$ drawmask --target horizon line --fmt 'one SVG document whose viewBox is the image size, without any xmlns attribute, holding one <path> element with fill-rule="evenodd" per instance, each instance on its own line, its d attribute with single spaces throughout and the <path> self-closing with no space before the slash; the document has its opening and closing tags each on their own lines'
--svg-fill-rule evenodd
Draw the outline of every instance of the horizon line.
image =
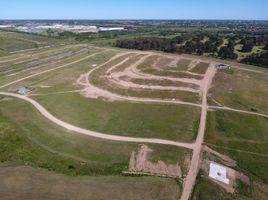
<svg viewBox="0 0 268 200">
<path fill-rule="evenodd" d="M 34 21 L 38 21 L 45 20 L 50 21 L 63 20 L 76 20 L 83 21 L 81 20 L 96 21 L 112 21 L 116 20 L 121 21 L 133 21 L 137 20 L 150 21 L 148 20 L 157 21 L 163 21 L 167 20 L 174 21 L 182 21 L 186 20 L 199 21 L 268 21 L 268 19 L 213 19 L 207 18 L 209 19 L 204 18 L 204 19 L 191 18 L 187 19 L 179 18 L 178 19 L 172 18 L 162 18 L 164 19 L 158 18 L 143 18 L 145 19 L 139 18 L 125 19 L 121 18 L 115 19 L 117 18 L 105 19 L 95 19 L 77 18 L 72 19 L 66 18 L 59 18 L 51 19 L 53 18 L 47 19 L 44 18 L 40 19 L 35 18 L 23 19 L 1 19 L 0 17 L 0 21 L 27 21 L 25 20 Z"/>
</svg>

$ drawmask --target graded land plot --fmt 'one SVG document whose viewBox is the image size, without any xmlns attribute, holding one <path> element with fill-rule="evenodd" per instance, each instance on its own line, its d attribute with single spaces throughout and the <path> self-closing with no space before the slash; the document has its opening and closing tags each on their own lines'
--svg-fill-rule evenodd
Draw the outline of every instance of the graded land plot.
<svg viewBox="0 0 268 200">
<path fill-rule="evenodd" d="M 109 102 L 98 99 L 93 99 L 85 98 L 79 94 L 75 93 L 67 93 L 65 94 L 59 94 L 40 96 L 33 96 L 33 98 L 46 108 L 54 115 L 66 122 L 88 129 L 111 134 L 138 137 L 142 137 L 168 139 L 184 142 L 191 142 L 195 140 L 199 123 L 199 119 L 200 109 L 196 107 L 188 106 L 169 105 L 159 104 L 131 103 L 125 102 Z"/>
<path fill-rule="evenodd" d="M 78 134 L 59 127 L 46 119 L 30 105 L 23 101 L 7 97 L 1 97 L 0 105 L 0 128 L 1 126 L 0 135 L 1 136 L 0 147 L 1 152 L 0 159 L 1 163 L 6 166 L 10 166 L 27 165 L 44 168 L 64 174 L 76 176 L 77 175 L 121 175 L 122 171 L 128 170 L 128 164 L 132 151 L 136 151 L 139 147 L 139 143 L 115 142 L 106 140 L 102 140 L 95 138 Z M 148 144 L 152 151 L 151 161 L 156 162 L 159 160 L 169 164 L 173 164 L 178 163 L 182 168 L 183 176 L 186 175 L 188 166 L 185 164 L 191 155 L 190 150 L 173 146 L 159 145 Z"/>
<path fill-rule="evenodd" d="M 80 177 L 71 177 L 55 173 L 40 169 L 36 169 L 28 167 L 2 167 L 0 170 L 0 179 L 2 180 L 0 184 L 0 194 L 2 199 L 8 199 L 13 200 L 17 199 L 40 200 L 44 199 L 49 200 L 53 200 L 57 199 L 64 200 L 70 200 L 74 199 L 85 200 L 104 200 L 108 199 L 115 200 L 123 200 L 127 199 L 132 200 L 142 199 L 151 200 L 163 200 L 161 199 L 176 200 L 180 198 L 181 188 L 175 180 L 166 178 L 152 177 L 130 177 L 114 176 L 86 177 L 88 176 Z"/>
<path fill-rule="evenodd" d="M 190 72 L 196 73 L 199 74 L 203 74 L 201 75 L 205 74 L 209 66 L 209 63 L 205 62 L 201 62 L 199 63 L 190 70 Z"/>
<path fill-rule="evenodd" d="M 160 57 L 157 55 L 149 56 L 145 54 L 134 54 L 129 53 L 118 57 L 112 60 L 101 67 L 93 71 L 89 75 L 89 81 L 90 85 L 96 86 L 97 87 L 104 91 L 108 91 L 112 94 L 119 95 L 125 97 L 134 97 L 142 99 L 175 100 L 191 102 L 195 103 L 200 101 L 200 92 L 197 84 L 192 84 L 191 80 L 188 80 L 189 84 L 185 84 L 187 81 L 174 80 L 174 84 L 172 88 L 172 84 L 173 80 L 165 79 L 164 75 L 161 77 L 151 77 L 150 74 L 141 74 L 134 72 L 139 69 L 142 73 L 142 66 L 147 66 L 146 68 L 155 70 L 152 68 L 154 57 Z M 181 82 L 181 87 L 176 87 L 180 84 Z M 164 70 L 163 73 L 169 73 Z M 169 78 L 167 74 L 165 78 Z M 132 78 L 135 80 L 132 82 Z M 159 82 L 159 85 L 156 84 Z M 170 87 L 167 86 L 170 84 Z"/>
<path fill-rule="evenodd" d="M 123 76 L 119 78 L 126 81 L 132 82 L 136 84 L 152 86 L 163 86 L 180 87 L 188 87 L 196 90 L 200 90 L 200 86 L 196 85 L 196 84 L 180 82 L 181 81 L 174 81 L 166 79 L 148 79 L 136 78 L 132 78 L 127 76 Z"/>
<path fill-rule="evenodd" d="M 10 53 L 12 53 L 18 51 L 30 49 L 36 49 L 39 47 L 54 45 L 56 45 L 67 41 L 62 40 L 59 40 L 52 38 L 36 35 L 24 33 L 4 32 L 0 32 L 0 48 L 3 52 L 4 55 Z"/>
<path fill-rule="evenodd" d="M 30 59 L 26 59 L 18 62 L 15 62 L 7 64 L 2 64 L 1 68 L 0 69 L 0 77 L 5 77 L 14 76 L 24 72 L 27 71 L 45 67 L 48 65 L 55 65 L 63 60 L 76 55 L 88 52 L 90 50 L 89 49 L 81 47 L 82 46 L 74 46 L 72 47 L 57 51 L 57 48 L 54 52 L 50 53 L 45 52 L 41 54 L 36 55 L 38 56 L 32 55 L 31 54 Z"/>
<path fill-rule="evenodd" d="M 24 86 L 29 88 L 33 91 L 28 95 L 47 95 L 51 93 L 64 92 L 74 91 L 84 89 L 76 83 L 80 76 L 84 73 L 93 68 L 93 66 L 102 64 L 107 61 L 113 56 L 115 55 L 115 51 L 110 51 L 102 52 L 96 51 L 97 54 L 79 62 L 70 65 L 50 72 L 35 76 L 11 85 L 5 88 L 4 87 L 5 91 L 10 91 L 15 92 L 19 88 Z M 67 64 L 70 62 L 66 62 L 66 58 L 63 64 Z M 81 56 L 81 58 L 85 58 L 87 56 Z M 41 72 L 47 69 L 37 71 Z M 52 69 L 58 66 L 58 65 L 51 68 Z M 89 54 L 92 55 L 95 53 L 91 53 L 93 54 Z"/>
<path fill-rule="evenodd" d="M 218 111 L 213 111 L 208 113 L 207 125 L 206 129 L 205 144 L 224 155 L 227 155 L 231 158 L 237 161 L 237 169 L 247 175 L 253 180 L 258 182 L 268 184 L 268 175 L 267 170 L 268 163 L 267 159 L 268 145 L 268 120 L 267 118 L 251 115 L 232 112 Z"/>
<path fill-rule="evenodd" d="M 141 72 L 149 75 L 153 75 L 165 77 L 180 78 L 185 78 L 201 80 L 202 78 L 202 76 L 200 75 L 196 75 L 190 74 L 186 72 L 182 72 L 178 71 L 179 72 L 166 70 L 162 69 L 154 68 L 152 66 L 155 59 L 155 56 L 152 56 L 148 58 L 143 63 L 138 66 L 137 65 L 137 69 L 141 71 Z"/>
<path fill-rule="evenodd" d="M 192 61 L 193 60 L 182 58 L 177 62 L 175 69 L 174 67 L 174 69 L 185 71 L 187 71 L 188 67 Z"/>
<path fill-rule="evenodd" d="M 101 51 L 92 48 L 89 54 L 87 49 L 81 49 L 81 51 L 74 54 L 68 57 L 59 60 L 55 63 L 50 63 L 46 62 L 42 65 L 44 66 L 37 65 L 37 68 L 30 68 L 24 71 L 18 71 L 14 76 L 10 76 L 2 77 L 0 81 L 1 85 L 4 85 L 13 81 L 19 80 L 22 79 L 19 83 L 21 84 L 23 81 L 23 79 L 28 78 L 26 77 L 33 78 L 40 78 L 43 72 L 47 70 L 51 70 L 50 74 L 56 71 L 58 67 L 60 69 L 71 67 L 73 67 L 80 62 L 88 59 L 96 54 L 100 53 Z M 49 73 L 45 72 L 43 77 L 47 75 Z M 37 74 L 42 73 L 39 75 Z M 30 76 L 31 76 L 33 77 L 29 77 Z"/>
<path fill-rule="evenodd" d="M 193 141 L 196 135 L 199 119 L 200 109 L 196 107 L 171 105 L 152 104 L 154 105 L 122 102 L 108 102 L 100 100 L 86 98 L 79 94 L 81 87 L 77 86 L 76 81 L 80 75 L 91 69 L 93 64 L 100 64 L 104 62 L 114 55 L 114 51 L 100 54 L 82 62 L 78 63 L 73 67 L 70 67 L 32 78 L 23 81 L 6 88 L 9 91 L 14 91 L 21 86 L 26 86 L 34 90 L 29 95 L 46 107 L 50 112 L 66 122 L 92 130 L 101 131 L 111 134 L 126 135 L 137 137 L 154 137 L 169 139 L 173 139 L 179 141 Z M 68 93 L 77 90 L 77 93 Z"/>
<path fill-rule="evenodd" d="M 210 92 L 210 96 L 213 98 L 212 101 L 215 100 L 221 104 L 228 107 L 249 111 L 262 113 L 267 114 L 268 112 L 268 91 L 267 87 L 268 83 L 268 76 L 264 73 L 258 73 L 241 70 L 235 69 L 225 70 L 219 70 L 214 79 Z M 266 69 L 266 73 L 268 72 Z"/>
</svg>

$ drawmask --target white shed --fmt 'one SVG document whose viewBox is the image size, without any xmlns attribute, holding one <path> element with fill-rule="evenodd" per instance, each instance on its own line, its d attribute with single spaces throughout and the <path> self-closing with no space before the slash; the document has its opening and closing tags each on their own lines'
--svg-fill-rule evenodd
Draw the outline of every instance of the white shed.
<svg viewBox="0 0 268 200">
<path fill-rule="evenodd" d="M 227 168 L 218 164 L 211 162 L 210 164 L 209 177 L 215 180 L 219 181 L 228 185 L 230 181 L 227 177 Z"/>
</svg>

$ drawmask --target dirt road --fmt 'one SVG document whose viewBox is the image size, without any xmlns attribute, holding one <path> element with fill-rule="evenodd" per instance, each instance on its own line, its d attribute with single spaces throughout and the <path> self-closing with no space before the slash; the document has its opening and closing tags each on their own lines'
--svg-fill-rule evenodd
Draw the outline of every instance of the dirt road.
<svg viewBox="0 0 268 200">
<path fill-rule="evenodd" d="M 211 63 L 209 68 L 206 73 L 203 82 L 201 90 L 202 90 L 202 106 L 200 122 L 197 139 L 194 145 L 193 152 L 193 154 L 189 171 L 186 178 L 184 186 L 183 193 L 181 197 L 181 200 L 187 200 L 189 199 L 193 189 L 199 169 L 201 151 L 202 147 L 202 144 L 204 140 L 205 129 L 206 125 L 207 112 L 208 108 L 207 101 L 207 94 L 211 84 L 214 76 L 216 73 L 216 68 L 215 68 L 213 63 Z"/>
<path fill-rule="evenodd" d="M 11 82 L 4 85 L 0 86 L 0 89 L 8 86 L 22 81 L 39 75 L 53 71 L 59 69 L 75 64 L 80 62 L 89 58 L 97 55 L 104 52 L 108 51 L 110 50 L 105 50 L 98 52 L 85 57 L 75 61 L 62 65 L 58 67 L 57 67 L 47 70 L 34 74 L 28 76 Z"/>
<path fill-rule="evenodd" d="M 185 148 L 189 149 L 193 149 L 193 144 L 187 143 L 182 143 L 168 140 L 151 138 L 142 138 L 128 137 L 112 135 L 96 132 L 78 127 L 65 122 L 57 118 L 51 114 L 41 105 L 39 103 L 28 97 L 17 94 L 12 93 L 0 92 L 0 95 L 8 96 L 18 98 L 28 102 L 34 106 L 42 115 L 52 122 L 64 128 L 75 132 L 81 134 L 89 136 L 107 140 L 118 141 L 123 142 L 144 143 L 159 144 L 176 146 Z"/>
<path fill-rule="evenodd" d="M 260 116 L 268 118 L 268 115 L 266 114 L 265 114 L 254 112 L 247 111 L 236 109 L 231 108 L 224 106 L 220 107 L 222 106 L 209 106 L 209 109 L 214 109 L 223 110 L 237 112 L 247 114 L 253 115 Z"/>
</svg>

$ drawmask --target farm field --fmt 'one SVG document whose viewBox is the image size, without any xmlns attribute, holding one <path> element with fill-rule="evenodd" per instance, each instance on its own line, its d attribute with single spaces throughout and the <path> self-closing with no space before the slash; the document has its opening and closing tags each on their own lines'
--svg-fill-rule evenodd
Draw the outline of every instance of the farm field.
<svg viewBox="0 0 268 200">
<path fill-rule="evenodd" d="M 225 69 L 220 69 L 217 64 L 230 62 L 206 57 L 101 47 L 85 43 L 70 41 L 63 45 L 61 40 L 34 35 L 15 33 L 10 34 L 0 32 L 0 37 L 4 38 L 10 46 L 3 44 L 4 53 L 0 59 L 0 177 L 3 181 L 0 185 L 0 195 L 6 198 L 49 199 L 68 199 L 72 198 L 83 199 L 141 199 L 215 199 L 217 193 L 221 199 L 264 199 L 268 196 L 265 190 L 268 183 L 267 165 L 268 121 L 267 70 L 235 63 Z M 208 177 L 208 165 L 213 161 L 226 167 L 236 175 L 231 177 L 232 184 L 228 187 Z M 45 48 L 29 49 L 32 43 L 41 45 L 55 44 Z M 22 41 L 30 45 L 22 47 Z M 16 191 L 16 196 L 11 196 Z M 124 195 L 118 196 L 124 191 Z"/>
</svg>

